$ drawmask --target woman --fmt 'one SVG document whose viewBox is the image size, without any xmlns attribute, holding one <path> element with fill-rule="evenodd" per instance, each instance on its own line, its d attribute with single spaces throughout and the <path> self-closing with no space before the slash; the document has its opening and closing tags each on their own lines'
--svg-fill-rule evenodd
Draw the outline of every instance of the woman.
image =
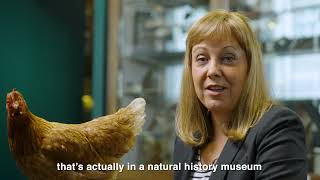
<svg viewBox="0 0 320 180">
<path fill-rule="evenodd" d="M 302 180 L 307 179 L 307 164 L 304 129 L 300 119 L 296 114 L 287 108 L 275 104 L 271 99 L 268 93 L 263 73 L 262 55 L 258 40 L 249 25 L 246 17 L 236 12 L 229 12 L 218 10 L 207 14 L 192 26 L 187 37 L 180 102 L 177 110 L 176 129 L 178 137 L 175 143 L 174 158 L 174 164 L 181 163 L 182 171 L 174 171 L 174 180 L 198 179 L 223 180 Z M 215 165 L 216 169 L 212 168 L 208 170 L 196 168 L 190 169 L 190 165 Z"/>
</svg>

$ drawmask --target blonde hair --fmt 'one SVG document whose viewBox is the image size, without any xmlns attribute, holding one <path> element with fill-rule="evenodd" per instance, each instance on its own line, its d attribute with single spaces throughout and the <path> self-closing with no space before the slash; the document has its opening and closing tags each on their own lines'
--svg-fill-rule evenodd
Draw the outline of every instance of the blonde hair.
<svg viewBox="0 0 320 180">
<path fill-rule="evenodd" d="M 262 54 L 260 46 L 255 34 L 250 27 L 248 23 L 248 18 L 237 12 L 229 12 L 222 10 L 216 10 L 208 14 L 192 25 L 188 33 L 186 44 L 186 49 L 184 61 L 184 68 L 182 80 L 180 100 L 177 110 L 176 119 L 176 132 L 180 139 L 187 144 L 198 146 L 202 145 L 208 141 L 211 125 L 207 110 L 199 100 L 195 92 L 191 71 L 191 51 L 193 46 L 206 39 L 211 39 L 218 40 L 229 37 L 233 37 L 244 51 L 248 62 L 248 70 L 247 79 L 242 90 L 239 102 L 233 111 L 232 119 L 226 128 L 225 132 L 229 139 L 238 141 L 244 138 L 250 127 L 254 126 L 264 113 L 269 110 L 273 103 L 267 89 L 263 71 Z"/>
</svg>

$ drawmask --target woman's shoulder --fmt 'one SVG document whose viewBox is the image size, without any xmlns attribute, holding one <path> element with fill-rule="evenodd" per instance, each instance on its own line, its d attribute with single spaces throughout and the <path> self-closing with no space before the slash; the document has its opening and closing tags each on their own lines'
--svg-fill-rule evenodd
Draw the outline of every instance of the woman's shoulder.
<svg viewBox="0 0 320 180">
<path fill-rule="evenodd" d="M 297 180 L 306 179 L 307 171 L 307 152 L 305 142 L 305 134 L 304 127 L 300 118 L 295 112 L 285 107 L 276 105 L 272 107 L 269 111 L 265 113 L 256 126 L 250 129 L 247 138 L 247 147 L 251 146 L 254 150 L 252 154 L 254 157 L 257 164 L 261 164 L 263 169 L 262 171 L 257 171 L 256 174 L 257 180 L 261 177 L 270 177 L 270 179 L 282 179 L 286 177 L 285 179 L 293 179 Z"/>
<path fill-rule="evenodd" d="M 288 108 L 284 106 L 278 105 L 273 105 L 261 118 L 256 125 L 251 130 L 256 132 L 258 135 L 257 139 L 260 139 L 269 134 L 279 133 L 281 131 L 288 133 L 292 132 L 292 131 L 296 132 L 299 131 L 304 134 L 304 127 L 300 118 L 295 112 Z"/>
<path fill-rule="evenodd" d="M 302 126 L 302 122 L 299 116 L 292 110 L 287 107 L 280 105 L 273 105 L 267 112 L 266 111 L 256 125 L 258 128 L 267 127 L 271 125 L 275 125 L 283 123 L 288 123 L 295 122 L 299 123 L 300 122 Z"/>
</svg>

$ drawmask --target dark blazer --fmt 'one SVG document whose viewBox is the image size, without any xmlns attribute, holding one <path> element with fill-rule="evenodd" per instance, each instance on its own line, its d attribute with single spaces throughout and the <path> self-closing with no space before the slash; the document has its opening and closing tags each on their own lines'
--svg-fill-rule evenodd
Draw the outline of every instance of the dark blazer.
<svg viewBox="0 0 320 180">
<path fill-rule="evenodd" d="M 287 108 L 279 106 L 273 106 L 269 111 L 265 113 L 258 123 L 248 131 L 247 135 L 243 141 L 237 142 L 229 140 L 226 143 L 217 162 L 218 166 L 217 171 L 211 174 L 210 180 L 307 180 L 307 153 L 305 143 L 305 134 L 303 124 L 297 115 L 292 111 Z M 174 156 L 174 164 L 182 163 L 182 167 L 180 171 L 174 171 L 174 180 L 188 180 L 190 173 L 183 168 L 184 163 L 191 164 L 195 151 L 198 149 L 184 144 L 181 140 L 177 138 L 175 143 Z M 258 171 L 243 171 L 231 170 L 227 171 L 219 169 L 221 164 L 261 164 L 262 170 Z"/>
</svg>

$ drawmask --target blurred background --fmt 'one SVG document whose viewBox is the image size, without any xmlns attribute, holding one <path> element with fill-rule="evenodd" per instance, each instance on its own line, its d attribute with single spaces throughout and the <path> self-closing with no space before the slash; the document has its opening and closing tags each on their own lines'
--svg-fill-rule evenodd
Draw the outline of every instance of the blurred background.
<svg viewBox="0 0 320 180">
<path fill-rule="evenodd" d="M 317 179 L 315 175 L 320 174 L 320 85 L 320 36 L 320 0 L 162 0 L 35 0 L 13 0 L 0 2 L 0 103 L 0 116 L 2 120 L 0 124 L 0 135 L 1 176 L 6 179 L 26 179 L 17 168 L 8 148 L 7 137 L 5 100 L 6 94 L 15 87 L 23 93 L 32 112 L 49 120 L 70 123 L 80 123 L 105 114 L 109 114 L 126 105 L 136 97 L 144 97 L 147 102 L 147 115 L 144 130 L 138 138 L 136 146 L 122 159 L 124 163 L 146 164 L 171 163 L 174 139 L 174 117 L 179 94 L 186 33 L 191 24 L 209 11 L 216 9 L 223 9 L 242 12 L 252 20 L 250 22 L 261 42 L 264 56 L 265 71 L 273 97 L 297 112 L 302 118 L 307 135 L 309 170 L 312 179 Z M 171 172 L 159 171 L 138 173 L 130 171 L 119 174 L 118 179 L 171 179 Z"/>
</svg>

